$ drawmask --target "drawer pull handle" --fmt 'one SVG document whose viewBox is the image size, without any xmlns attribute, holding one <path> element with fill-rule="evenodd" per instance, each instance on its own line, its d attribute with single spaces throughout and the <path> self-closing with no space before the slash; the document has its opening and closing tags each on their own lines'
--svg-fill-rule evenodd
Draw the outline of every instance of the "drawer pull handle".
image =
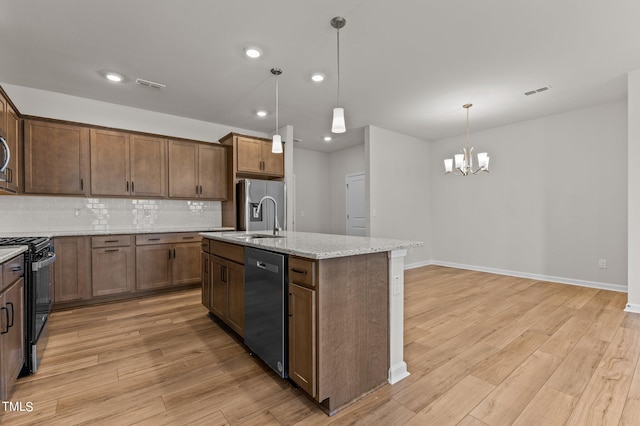
<svg viewBox="0 0 640 426">
<path fill-rule="evenodd" d="M 303 270 L 295 269 L 297 268 L 292 268 L 291 271 L 295 273 L 306 275 L 308 272 Z"/>
<path fill-rule="evenodd" d="M 6 304 L 11 306 L 11 321 L 9 325 L 8 323 L 7 329 L 11 328 L 14 324 L 15 314 L 14 304 L 11 302 L 6 302 L 8 303 Z M 8 312 L 7 315 L 8 317 Z"/>
<path fill-rule="evenodd" d="M 160 238 L 149 238 L 148 241 L 160 241 Z"/>
<path fill-rule="evenodd" d="M 186 237 L 181 237 L 186 240 L 189 239 L 194 239 L 194 236 L 184 236 Z"/>
<path fill-rule="evenodd" d="M 120 241 L 121 240 L 115 239 L 117 240 L 105 240 L 105 243 L 116 243 Z"/>
<path fill-rule="evenodd" d="M 22 266 L 20 266 L 12 268 L 12 272 L 18 272 L 22 270 Z"/>
<path fill-rule="evenodd" d="M 106 249 L 105 252 L 117 252 L 120 250 L 118 249 Z"/>
</svg>

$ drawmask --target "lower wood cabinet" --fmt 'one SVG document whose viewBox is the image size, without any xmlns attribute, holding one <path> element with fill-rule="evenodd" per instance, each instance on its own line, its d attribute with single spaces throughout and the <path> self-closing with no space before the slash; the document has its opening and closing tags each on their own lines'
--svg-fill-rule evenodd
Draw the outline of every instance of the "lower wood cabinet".
<svg viewBox="0 0 640 426">
<path fill-rule="evenodd" d="M 195 233 L 161 234 L 137 235 L 136 240 L 136 290 L 145 290 L 198 283 L 202 281 L 201 260 L 201 237 Z"/>
<path fill-rule="evenodd" d="M 296 284 L 290 283 L 288 287 L 289 293 L 289 368 L 288 375 L 302 389 L 312 397 L 316 397 L 316 291 Z"/>
<path fill-rule="evenodd" d="M 207 267 L 202 269 L 207 273 L 206 281 L 203 280 L 203 291 L 202 302 L 209 310 L 240 336 L 244 336 L 244 248 L 238 245 L 218 242 L 210 239 L 209 245 L 203 245 L 203 249 L 210 247 L 211 254 L 202 252 L 203 263 L 208 260 Z M 227 256 L 227 258 L 220 257 Z"/>
<path fill-rule="evenodd" d="M 57 237 L 53 239 L 53 244 L 56 255 L 56 260 L 53 265 L 53 299 L 54 303 L 68 302 L 80 300 L 85 300 L 91 298 L 92 293 L 91 284 L 91 246 L 90 237 L 86 236 L 78 237 Z"/>
<path fill-rule="evenodd" d="M 24 259 L 21 255 L 2 264 L 0 275 L 0 394 L 0 400 L 5 401 L 10 400 L 11 391 L 24 363 L 24 286 L 23 271 Z M 20 272 L 16 274 L 12 271 L 20 267 Z"/>
<path fill-rule="evenodd" d="M 92 237 L 92 293 L 93 297 L 119 294 L 132 292 L 134 288 L 135 272 L 135 253 L 132 244 L 133 237 L 127 235 L 124 236 Z"/>
</svg>

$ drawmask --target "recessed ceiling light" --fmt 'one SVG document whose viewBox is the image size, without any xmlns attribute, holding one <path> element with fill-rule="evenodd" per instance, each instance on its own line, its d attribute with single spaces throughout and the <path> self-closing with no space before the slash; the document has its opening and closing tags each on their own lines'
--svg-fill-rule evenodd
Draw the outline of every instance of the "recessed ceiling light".
<svg viewBox="0 0 640 426">
<path fill-rule="evenodd" d="M 324 81 L 325 77 L 325 75 L 321 73 L 313 73 L 311 77 L 312 81 L 317 83 L 320 82 Z"/>
<path fill-rule="evenodd" d="M 125 78 L 121 75 L 113 72 L 109 72 L 105 74 L 105 77 L 109 80 L 113 82 L 122 82 L 124 79 Z"/>
<path fill-rule="evenodd" d="M 248 57 L 253 59 L 258 58 L 262 55 L 262 51 L 259 48 L 255 47 L 249 47 L 245 49 L 245 53 Z"/>
<path fill-rule="evenodd" d="M 325 142 L 328 142 L 332 140 L 332 137 L 330 136 L 325 136 L 324 139 Z"/>
<path fill-rule="evenodd" d="M 263 110 L 258 110 L 256 113 L 257 116 L 260 117 L 265 117 L 267 116 L 267 112 Z"/>
</svg>

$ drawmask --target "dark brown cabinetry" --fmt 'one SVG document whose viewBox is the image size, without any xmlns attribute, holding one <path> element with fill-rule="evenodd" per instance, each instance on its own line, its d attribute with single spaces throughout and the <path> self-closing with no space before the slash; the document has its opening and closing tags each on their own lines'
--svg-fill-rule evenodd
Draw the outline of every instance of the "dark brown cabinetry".
<svg viewBox="0 0 640 426">
<path fill-rule="evenodd" d="M 25 193 L 34 194 L 89 195 L 89 129 L 84 127 L 42 121 L 26 120 L 24 124 L 24 175 Z"/>
<path fill-rule="evenodd" d="M 162 197 L 167 196 L 166 167 L 166 140 L 164 139 L 106 130 L 92 129 L 90 138 L 91 144 L 91 195 Z"/>
<path fill-rule="evenodd" d="M 160 234 L 140 235 L 136 236 L 136 290 L 144 290 L 200 283 L 202 278 L 201 263 L 200 264 L 201 237 L 194 233 Z"/>
<path fill-rule="evenodd" d="M 5 401 L 10 400 L 11 391 L 24 363 L 24 325 L 23 321 L 24 315 L 24 257 L 20 255 L 4 263 L 0 268 L 0 387 L 0 400 Z"/>
<path fill-rule="evenodd" d="M 4 174 L 5 181 L 0 182 L 0 188 L 11 193 L 18 193 L 20 189 L 21 173 L 21 167 L 20 120 L 17 113 L 7 101 L 6 104 L 6 124 L 4 127 L 6 136 L 4 136 L 10 151 L 10 159 Z"/>
<path fill-rule="evenodd" d="M 68 302 L 89 299 L 92 293 L 91 286 L 91 249 L 90 238 L 86 236 L 78 237 L 57 237 L 53 239 L 53 245 L 57 257 L 56 261 L 53 265 L 54 273 L 53 285 L 54 289 L 54 303 Z"/>
<path fill-rule="evenodd" d="M 284 153 L 276 154 L 271 152 L 272 140 L 235 134 L 231 133 L 222 138 L 220 142 L 226 145 L 232 145 L 234 148 L 235 167 L 238 174 L 242 174 L 267 177 L 272 178 L 280 178 L 284 177 Z"/>
<path fill-rule="evenodd" d="M 91 237 L 92 251 L 92 293 L 93 297 L 133 292 L 134 287 L 135 273 L 135 252 L 132 244 L 133 236 L 125 235 L 113 235 L 115 236 L 97 237 Z"/>
<path fill-rule="evenodd" d="M 208 247 L 210 255 L 203 252 L 203 259 L 208 257 L 208 286 L 203 281 L 203 304 L 215 315 L 242 337 L 244 332 L 244 248 L 238 245 L 209 240 Z"/>
<path fill-rule="evenodd" d="M 289 377 L 312 397 L 316 397 L 316 296 L 316 291 L 290 282 L 288 287 L 289 295 Z"/>
<path fill-rule="evenodd" d="M 169 140 L 169 196 L 173 198 L 194 198 L 223 200 L 227 198 L 226 148 L 216 144 L 204 144 L 187 141 Z"/>
</svg>

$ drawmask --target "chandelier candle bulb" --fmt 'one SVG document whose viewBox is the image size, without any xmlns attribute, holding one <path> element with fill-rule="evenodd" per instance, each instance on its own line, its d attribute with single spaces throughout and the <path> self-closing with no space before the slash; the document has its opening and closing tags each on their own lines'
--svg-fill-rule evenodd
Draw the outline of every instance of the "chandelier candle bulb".
<svg viewBox="0 0 640 426">
<path fill-rule="evenodd" d="M 448 173 L 452 172 L 453 168 L 453 160 L 451 159 L 445 159 L 444 161 L 445 165 L 445 169 L 446 173 Z"/>
<path fill-rule="evenodd" d="M 463 168 L 464 164 L 464 155 L 462 154 L 457 154 L 454 156 L 455 160 L 455 165 L 456 169 L 460 169 Z"/>
<path fill-rule="evenodd" d="M 478 163 L 480 168 L 483 169 L 487 168 L 488 166 L 488 155 L 485 151 L 485 153 L 478 153 Z"/>
</svg>

